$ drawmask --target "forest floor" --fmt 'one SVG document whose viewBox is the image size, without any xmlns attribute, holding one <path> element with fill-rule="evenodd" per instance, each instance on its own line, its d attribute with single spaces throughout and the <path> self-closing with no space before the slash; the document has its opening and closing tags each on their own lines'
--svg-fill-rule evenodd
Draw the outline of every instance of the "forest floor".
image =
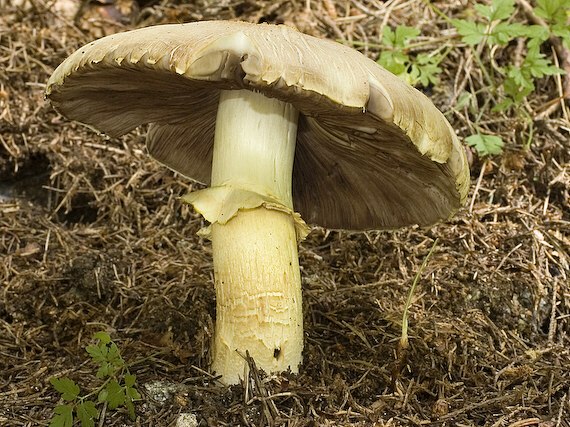
<svg viewBox="0 0 570 427">
<path fill-rule="evenodd" d="M 123 0 L 77 3 L 71 0 L 0 0 L 0 371 L 0 426 L 47 426 L 61 400 L 49 379 L 68 376 L 86 393 L 100 386 L 96 367 L 85 350 L 97 331 L 106 330 L 118 345 L 142 397 L 135 402 L 135 421 L 123 409 L 102 411 L 95 426 L 175 426 L 179 413 L 195 414 L 199 426 L 570 426 L 570 127 L 566 76 L 554 75 L 535 79 L 535 90 L 515 106 L 499 111 L 484 107 L 491 99 L 487 70 L 525 54 L 527 48 L 516 40 L 493 51 L 464 43 L 445 16 L 475 21 L 473 0 L 442 1 L 316 0 L 140 1 Z M 469 147 L 472 183 L 466 206 L 452 219 L 429 228 L 411 227 L 395 231 L 345 232 L 315 227 L 299 249 L 302 276 L 305 332 L 304 362 L 298 375 L 268 376 L 254 370 L 244 384 L 226 388 L 208 373 L 209 349 L 216 314 L 210 242 L 196 235 L 205 222 L 178 198 L 197 186 L 156 163 L 145 152 L 143 127 L 117 139 L 106 138 L 57 114 L 44 98 L 45 83 L 58 64 L 80 46 L 103 35 L 150 25 L 212 19 L 238 19 L 251 22 L 285 23 L 311 35 L 348 44 L 377 60 L 384 27 L 410 26 L 421 30 L 417 45 L 405 49 L 411 55 L 445 49 L 437 84 L 418 85 L 446 116 L 462 140 L 478 131 L 503 139 L 503 153 L 487 156 Z M 397 351 L 403 313 L 413 280 L 437 238 L 437 244 L 421 275 L 409 311 L 410 345 L 406 352 Z M 525 1 L 516 1 L 510 21 L 529 25 L 535 21 Z M 564 66 L 560 53 L 548 39 L 540 45 L 545 57 Z"/>
</svg>

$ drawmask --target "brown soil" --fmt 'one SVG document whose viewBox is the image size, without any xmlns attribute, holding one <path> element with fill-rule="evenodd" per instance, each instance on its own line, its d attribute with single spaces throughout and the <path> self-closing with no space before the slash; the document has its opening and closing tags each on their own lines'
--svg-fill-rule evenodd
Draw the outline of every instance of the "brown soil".
<svg viewBox="0 0 570 427">
<path fill-rule="evenodd" d="M 215 312 L 210 244 L 196 235 L 204 222 L 177 198 L 196 186 L 150 160 L 144 150 L 145 128 L 119 139 L 108 139 L 58 115 L 42 97 L 46 81 L 57 65 L 79 46 L 105 34 L 151 24 L 212 19 L 240 19 L 253 22 L 286 23 L 312 35 L 363 44 L 357 48 L 376 59 L 380 24 L 418 26 L 429 42 L 449 26 L 420 0 L 396 1 L 195 1 L 191 2 L 151 1 L 84 2 L 81 11 L 64 12 L 65 1 L 0 0 L 0 371 L 0 426 L 47 426 L 60 397 L 48 380 L 54 376 L 69 376 L 87 390 L 100 383 L 84 349 L 94 332 L 104 329 L 116 340 L 137 379 L 143 398 L 136 405 L 137 421 L 130 422 L 125 411 L 107 411 L 100 425 L 173 426 L 179 412 L 195 413 L 200 426 L 425 426 L 570 426 L 570 167 L 570 128 L 567 105 L 545 109 L 560 92 L 555 78 L 539 80 L 537 90 L 521 108 L 533 118 L 532 142 L 527 149 L 528 122 L 516 115 L 490 114 L 479 121 L 485 130 L 508 141 L 505 154 L 486 160 L 473 155 L 473 183 L 467 206 L 450 221 L 428 229 L 412 228 L 390 232 L 353 233 L 315 229 L 300 246 L 306 331 L 304 361 L 300 374 L 269 378 L 253 369 L 247 386 L 223 387 L 207 373 L 209 344 Z M 428 91 L 463 138 L 473 132 L 471 112 L 451 106 L 471 50 L 454 48 L 443 63 L 442 83 Z M 410 347 L 404 353 L 397 348 L 403 309 L 413 280 L 435 239 L 439 241 L 418 285 L 410 311 Z M 435 3 L 446 15 L 455 16 L 473 2 L 455 1 Z M 474 92 L 485 85 L 475 65 L 464 82 Z M 171 385 L 170 392 L 158 397 L 150 386 L 158 381 Z M 522 10 L 515 19 L 528 23 Z"/>
</svg>

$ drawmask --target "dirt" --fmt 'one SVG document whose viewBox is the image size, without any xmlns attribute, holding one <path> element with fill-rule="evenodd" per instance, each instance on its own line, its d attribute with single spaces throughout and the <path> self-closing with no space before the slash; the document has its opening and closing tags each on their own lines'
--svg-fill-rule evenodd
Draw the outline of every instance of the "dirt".
<svg viewBox="0 0 570 427">
<path fill-rule="evenodd" d="M 55 67 L 79 46 L 105 34 L 154 24 L 212 19 L 240 19 L 252 22 L 286 23 L 314 36 L 359 43 L 358 49 L 376 60 L 380 23 L 420 26 L 427 40 L 437 37 L 445 22 L 420 0 L 402 2 L 350 1 L 152 1 L 83 2 L 80 10 L 74 2 L 0 0 L 0 353 L 0 426 L 47 426 L 60 397 L 48 380 L 67 375 L 88 391 L 100 384 L 85 349 L 99 329 L 109 331 L 135 375 L 143 398 L 136 403 L 136 421 L 131 421 L 124 410 L 106 412 L 99 425 L 174 426 L 179 413 L 193 413 L 199 426 L 570 426 L 570 168 L 570 127 L 567 103 L 533 120 L 532 142 L 527 145 L 528 124 L 517 115 L 497 114 L 482 118 L 485 128 L 507 140 L 505 153 L 485 159 L 470 151 L 472 183 L 467 205 L 453 218 L 434 227 L 360 233 L 314 229 L 299 248 L 302 271 L 305 332 L 304 362 L 298 375 L 267 376 L 253 366 L 247 384 L 225 387 L 207 372 L 215 309 L 210 242 L 196 235 L 204 220 L 177 198 L 200 186 L 180 177 L 150 159 L 144 149 L 145 128 L 114 140 L 59 116 L 44 99 L 45 83 Z M 469 117 L 452 107 L 454 82 L 469 50 L 454 50 L 443 64 L 442 83 L 426 91 L 462 137 L 470 135 Z M 437 245 L 421 277 L 410 307 L 410 346 L 405 350 L 398 347 L 402 315 L 412 282 L 437 238 Z M 554 79 L 542 79 L 524 109 L 537 111 L 559 94 Z M 449 17 L 461 12 L 469 2 L 435 2 Z M 485 84 L 474 71 L 468 84 L 474 91 Z"/>
</svg>

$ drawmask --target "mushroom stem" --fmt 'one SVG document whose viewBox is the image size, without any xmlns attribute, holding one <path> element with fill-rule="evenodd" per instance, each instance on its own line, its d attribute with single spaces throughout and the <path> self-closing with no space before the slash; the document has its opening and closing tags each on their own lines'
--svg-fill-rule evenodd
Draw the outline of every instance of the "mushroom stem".
<svg viewBox="0 0 570 427">
<path fill-rule="evenodd" d="M 290 104 L 246 90 L 221 92 L 216 124 L 212 171 L 212 188 L 230 188 L 231 197 L 225 197 L 221 204 L 236 204 L 238 210 L 230 219 L 218 217 L 218 221 L 212 221 L 211 232 L 216 293 L 216 325 L 214 335 L 212 368 L 228 384 L 238 383 L 246 371 L 245 353 L 249 352 L 258 366 L 268 372 L 297 371 L 300 363 L 303 344 L 302 301 L 295 221 L 292 209 L 292 174 L 297 128 L 298 111 Z M 245 200 L 244 193 L 262 197 L 255 207 Z"/>
</svg>

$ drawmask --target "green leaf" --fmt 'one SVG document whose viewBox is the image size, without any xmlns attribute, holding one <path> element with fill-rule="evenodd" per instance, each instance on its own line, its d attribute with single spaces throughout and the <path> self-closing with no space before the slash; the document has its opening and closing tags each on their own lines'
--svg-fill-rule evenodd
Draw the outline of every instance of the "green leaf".
<svg viewBox="0 0 570 427">
<path fill-rule="evenodd" d="M 73 427 L 73 405 L 57 405 L 54 410 L 54 414 L 55 414 L 52 418 L 50 422 L 49 427 Z"/>
<path fill-rule="evenodd" d="M 135 406 L 133 400 L 135 399 L 127 398 L 125 404 L 125 406 L 127 409 L 130 419 L 134 421 L 136 419 Z"/>
<path fill-rule="evenodd" d="M 400 51 L 382 51 L 377 63 L 392 73 L 398 76 L 406 72 L 409 59 L 407 55 Z"/>
<path fill-rule="evenodd" d="M 96 377 L 102 379 L 109 377 L 113 375 L 115 371 L 113 367 L 110 363 L 106 362 L 102 362 L 100 365 L 99 369 L 97 370 Z"/>
<path fill-rule="evenodd" d="M 551 75 L 560 74 L 564 71 L 553 65 L 550 60 L 541 53 L 538 45 L 528 42 L 528 49 L 523 63 L 518 66 L 511 64 L 507 65 L 502 71 L 506 77 L 502 84 L 506 99 L 502 101 L 493 108 L 493 111 L 503 111 L 512 106 L 520 103 L 535 90 L 535 79 Z"/>
<path fill-rule="evenodd" d="M 502 101 L 494 106 L 492 109 L 493 112 L 499 112 L 507 110 L 509 108 L 515 104 L 514 100 L 511 99 L 511 98 L 507 98 Z"/>
<path fill-rule="evenodd" d="M 134 387 L 136 380 L 136 376 L 131 374 L 126 374 L 124 379 L 125 381 L 125 391 L 126 389 L 125 405 L 128 411 L 130 417 L 133 421 L 135 419 L 135 415 L 134 400 L 140 400 L 141 396 L 139 392 Z"/>
<path fill-rule="evenodd" d="M 504 92 L 508 99 L 509 99 L 513 102 L 506 103 L 502 102 L 493 109 L 496 111 L 502 111 L 512 105 L 517 105 L 521 104 L 527 96 L 531 94 L 534 90 L 535 86 L 532 80 L 523 80 L 524 85 L 518 83 L 514 79 L 510 77 L 504 80 L 503 85 Z"/>
<path fill-rule="evenodd" d="M 133 400 L 140 400 L 141 398 L 141 396 L 137 389 L 133 387 L 128 387 L 126 388 L 127 396 L 129 397 Z"/>
<path fill-rule="evenodd" d="M 104 344 L 102 345 L 88 345 L 86 348 L 87 353 L 89 354 L 94 362 L 99 364 L 107 361 L 108 355 L 108 347 Z"/>
<path fill-rule="evenodd" d="M 557 25 L 553 26 L 552 29 L 552 33 L 556 36 L 562 39 L 564 46 L 568 49 L 570 49 L 570 26 L 562 24 Z"/>
<path fill-rule="evenodd" d="M 524 32 L 522 35 L 534 40 L 539 43 L 543 42 L 548 39 L 549 35 L 548 29 L 541 25 L 524 25 Z"/>
<path fill-rule="evenodd" d="M 106 332 L 104 331 L 100 331 L 95 333 L 94 332 L 93 338 L 100 341 L 101 344 L 106 345 L 110 343 L 111 341 L 110 335 Z"/>
<path fill-rule="evenodd" d="M 563 45 L 568 49 L 570 49 L 570 26 L 568 23 L 568 19 L 570 15 L 570 0 L 536 0 L 536 6 L 534 9 L 534 13 L 545 20 L 549 26 L 549 32 L 562 39 Z"/>
<path fill-rule="evenodd" d="M 484 17 L 488 20 L 491 21 L 493 16 L 493 7 L 491 6 L 480 4 L 475 4 L 474 6 L 475 10 L 479 13 L 480 16 Z"/>
<path fill-rule="evenodd" d="M 406 50 L 412 40 L 420 34 L 420 30 L 414 27 L 404 26 L 397 26 L 394 31 L 388 27 L 384 27 L 382 42 L 388 48 L 380 53 L 377 63 L 406 82 L 413 85 L 420 84 L 424 86 L 438 83 L 441 70 L 439 67 L 442 57 L 440 54 L 433 54 L 420 53 L 415 57 L 406 53 Z"/>
<path fill-rule="evenodd" d="M 127 398 L 125 402 L 125 405 L 127 409 L 130 419 L 134 421 L 136 417 L 134 405 L 134 404 L 132 400 L 133 399 Z"/>
<path fill-rule="evenodd" d="M 94 402 L 87 400 L 78 404 L 76 409 L 77 415 L 81 423 L 81 427 L 94 427 L 95 423 L 94 421 L 99 417 L 99 413 Z"/>
<path fill-rule="evenodd" d="M 534 91 L 534 86 L 533 79 L 529 75 L 528 71 L 523 68 L 511 65 L 506 68 L 507 72 L 506 71 L 507 78 L 504 83 L 507 86 L 512 85 L 521 89 L 526 88 Z"/>
<path fill-rule="evenodd" d="M 426 87 L 432 84 L 437 85 L 439 82 L 439 75 L 441 72 L 439 65 L 442 59 L 441 55 L 436 55 L 421 53 L 417 55 L 415 62 L 412 66 L 412 70 L 416 69 L 417 71 L 416 83 L 419 82 L 422 86 Z"/>
<path fill-rule="evenodd" d="M 125 403 L 125 391 L 116 380 L 111 380 L 106 387 L 107 395 L 106 400 L 110 409 L 115 409 Z"/>
<path fill-rule="evenodd" d="M 479 13 L 482 16 L 486 18 L 490 22 L 497 20 L 504 20 L 510 17 L 513 13 L 515 8 L 514 4 L 514 0 L 493 0 L 492 4 L 488 6 L 480 4 L 476 4 L 474 7 Z"/>
<path fill-rule="evenodd" d="M 384 27 L 383 31 L 382 40 L 382 44 L 390 47 L 394 47 L 395 45 L 395 32 L 389 27 Z"/>
<path fill-rule="evenodd" d="M 476 4 L 474 7 L 481 17 L 485 18 L 486 23 L 479 23 L 470 21 L 453 19 L 452 23 L 457 29 L 458 33 L 462 36 L 462 41 L 470 45 L 476 45 L 485 41 L 490 45 L 507 45 L 513 38 L 527 36 L 529 31 L 528 26 L 520 23 L 510 23 L 505 20 L 511 17 L 515 9 L 514 0 L 494 0 L 490 6 L 480 4 Z M 537 35 L 539 29 L 532 29 Z"/>
<path fill-rule="evenodd" d="M 452 19 L 452 23 L 457 30 L 458 34 L 462 36 L 462 41 L 467 44 L 472 46 L 481 43 L 486 36 L 486 25 L 470 21 L 456 19 Z"/>
<path fill-rule="evenodd" d="M 556 13 L 559 7 L 561 2 L 558 0 L 536 0 L 536 6 L 533 11 L 537 16 L 542 18 L 548 21 L 552 21 L 556 15 Z"/>
<path fill-rule="evenodd" d="M 463 107 L 471 106 L 473 102 L 474 98 L 472 94 L 471 93 L 467 91 L 463 91 L 459 96 L 456 103 L 455 108 L 458 110 L 465 108 Z"/>
<path fill-rule="evenodd" d="M 395 31 L 388 27 L 384 27 L 383 32 L 382 43 L 387 46 L 394 48 L 403 48 L 407 46 L 411 40 L 415 38 L 420 34 L 420 30 L 414 27 L 404 26 L 403 25 L 396 27 Z"/>
<path fill-rule="evenodd" d="M 105 388 L 101 390 L 100 391 L 98 395 L 98 402 L 101 403 L 106 402 L 108 397 L 108 392 Z"/>
<path fill-rule="evenodd" d="M 544 19 L 549 23 L 559 24 L 560 23 L 567 23 L 568 13 L 570 9 L 570 0 L 536 0 L 536 6 L 534 9 L 534 13 L 538 16 Z"/>
<path fill-rule="evenodd" d="M 118 347 L 115 343 L 111 343 L 108 347 L 108 353 L 107 358 L 108 362 L 114 366 L 116 368 L 120 368 L 124 366 L 124 361 L 120 355 L 120 351 Z"/>
<path fill-rule="evenodd" d="M 538 78 L 550 75 L 560 74 L 564 71 L 553 65 L 550 60 L 546 58 L 544 54 L 539 51 L 538 47 L 534 47 L 529 49 L 526 56 L 521 68 L 527 70 L 533 77 Z"/>
<path fill-rule="evenodd" d="M 87 353 L 91 356 L 92 360 L 100 366 L 97 372 L 96 376 L 102 379 L 113 375 L 120 369 L 124 367 L 125 363 L 120 354 L 120 351 L 118 347 L 114 342 L 110 341 L 108 334 L 100 332 L 98 336 L 99 342 L 97 345 L 88 345 L 86 348 Z"/>
<path fill-rule="evenodd" d="M 468 136 L 465 140 L 468 145 L 474 148 L 480 156 L 484 156 L 501 154 L 503 150 L 504 143 L 501 137 L 491 135 L 479 134 Z"/>
<path fill-rule="evenodd" d="M 398 26 L 395 31 L 395 46 L 403 47 L 407 46 L 410 42 L 420 34 L 420 30 L 418 28 L 406 26 Z"/>
<path fill-rule="evenodd" d="M 513 14 L 515 10 L 515 0 L 494 0 L 492 3 L 493 14 L 492 17 L 493 20 L 504 20 L 510 18 Z"/>
<path fill-rule="evenodd" d="M 126 387 L 132 387 L 135 385 L 136 381 L 136 375 L 128 373 L 129 374 L 125 374 L 124 379 L 124 380 Z"/>
<path fill-rule="evenodd" d="M 528 31 L 528 27 L 522 24 L 518 23 L 513 23 L 501 22 L 495 26 L 493 30 L 489 36 L 489 43 L 492 44 L 505 45 L 515 38 L 522 37 L 526 35 Z"/>
<path fill-rule="evenodd" d="M 65 377 L 59 378 L 54 377 L 50 379 L 50 382 L 55 389 L 62 394 L 62 398 L 66 401 L 71 401 L 75 400 L 78 396 L 80 392 L 80 388 L 74 381 L 70 379 Z"/>
</svg>

